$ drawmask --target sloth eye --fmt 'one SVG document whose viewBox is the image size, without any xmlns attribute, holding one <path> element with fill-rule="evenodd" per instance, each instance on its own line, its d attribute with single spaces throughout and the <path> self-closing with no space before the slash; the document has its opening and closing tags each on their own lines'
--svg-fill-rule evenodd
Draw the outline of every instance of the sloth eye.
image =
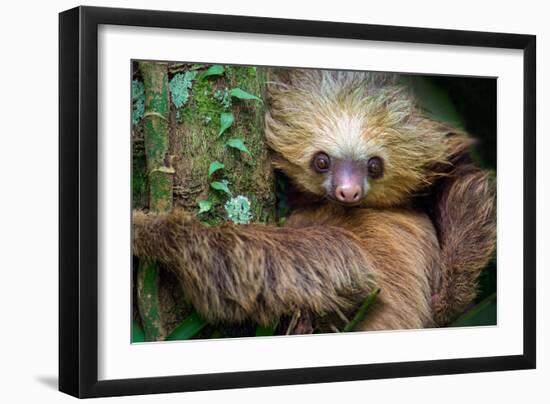
<svg viewBox="0 0 550 404">
<path fill-rule="evenodd" d="M 328 171 L 330 166 L 330 159 L 328 155 L 322 152 L 318 152 L 313 159 L 313 168 L 319 173 L 324 173 Z"/>
<path fill-rule="evenodd" d="M 384 167 L 382 159 L 378 157 L 373 157 L 368 160 L 367 166 L 367 170 L 370 177 L 374 179 L 379 178 L 383 175 Z"/>
</svg>

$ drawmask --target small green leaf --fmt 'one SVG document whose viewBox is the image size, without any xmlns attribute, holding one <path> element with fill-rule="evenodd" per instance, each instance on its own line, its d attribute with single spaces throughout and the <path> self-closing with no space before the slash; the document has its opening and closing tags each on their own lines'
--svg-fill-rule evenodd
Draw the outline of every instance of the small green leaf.
<svg viewBox="0 0 550 404">
<path fill-rule="evenodd" d="M 255 334 L 257 336 L 272 336 L 274 335 L 276 326 L 268 326 L 258 325 L 256 329 Z"/>
<path fill-rule="evenodd" d="M 225 165 L 222 163 L 216 160 L 216 161 L 211 162 L 210 167 L 209 165 L 208 175 L 211 176 L 217 171 L 225 168 Z"/>
<path fill-rule="evenodd" d="M 194 311 L 190 316 L 183 320 L 181 324 L 176 327 L 166 339 L 167 341 L 184 340 L 190 339 L 194 336 L 207 325 L 207 321 L 202 318 Z"/>
<path fill-rule="evenodd" d="M 373 304 L 377 297 L 380 292 L 380 288 L 377 288 L 370 293 L 367 297 L 354 316 L 350 322 L 344 327 L 343 332 L 350 332 L 354 330 L 357 325 L 361 322 L 367 313 L 369 307 Z"/>
<path fill-rule="evenodd" d="M 228 182 L 227 180 L 224 180 L 220 181 L 215 181 L 210 184 L 211 187 L 216 190 L 224 192 L 227 194 L 231 195 L 231 193 L 228 187 Z"/>
<path fill-rule="evenodd" d="M 204 74 L 203 77 L 207 77 L 211 76 L 222 75 L 225 71 L 224 67 L 221 65 L 213 65 L 209 67 Z"/>
<path fill-rule="evenodd" d="M 473 326 L 481 326 L 496 325 L 497 321 L 497 302 L 496 293 L 493 293 L 468 311 L 464 313 L 450 325 L 450 327 Z"/>
<path fill-rule="evenodd" d="M 241 151 L 251 155 L 251 154 L 245 145 L 242 139 L 238 138 L 232 138 L 227 141 L 226 145 L 229 147 L 234 148 Z"/>
<path fill-rule="evenodd" d="M 262 100 L 258 97 L 243 90 L 239 88 L 234 88 L 229 91 L 231 96 L 239 99 L 246 100 L 256 100 L 262 102 Z"/>
<path fill-rule="evenodd" d="M 198 214 L 204 213 L 209 211 L 212 207 L 212 202 L 210 199 L 206 199 L 204 200 L 199 200 L 198 203 L 199 207 L 199 211 Z"/>
<path fill-rule="evenodd" d="M 131 337 L 132 343 L 138 343 L 143 342 L 145 341 L 145 337 L 144 332 L 140 324 L 135 320 L 133 320 L 132 323 L 132 333 Z"/>
<path fill-rule="evenodd" d="M 220 116 L 220 129 L 218 135 L 219 136 L 220 136 L 232 125 L 234 121 L 234 117 L 232 112 L 222 112 Z"/>
</svg>

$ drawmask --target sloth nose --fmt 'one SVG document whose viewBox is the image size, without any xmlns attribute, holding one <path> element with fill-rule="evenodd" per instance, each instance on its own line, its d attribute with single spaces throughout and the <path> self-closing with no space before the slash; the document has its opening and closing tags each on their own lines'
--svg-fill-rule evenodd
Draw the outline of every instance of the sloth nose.
<svg viewBox="0 0 550 404">
<path fill-rule="evenodd" d="M 362 191 L 361 187 L 357 184 L 344 184 L 336 187 L 335 191 L 335 195 L 338 201 L 345 203 L 354 203 L 358 202 L 361 198 Z"/>
</svg>

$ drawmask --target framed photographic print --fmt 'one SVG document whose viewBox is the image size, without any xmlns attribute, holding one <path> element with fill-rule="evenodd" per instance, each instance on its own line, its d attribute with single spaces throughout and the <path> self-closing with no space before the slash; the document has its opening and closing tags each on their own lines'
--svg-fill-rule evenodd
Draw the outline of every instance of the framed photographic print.
<svg viewBox="0 0 550 404">
<path fill-rule="evenodd" d="M 156 11 L 80 7 L 60 13 L 60 390 L 79 398 L 535 368 L 535 36 L 524 35 Z"/>
</svg>

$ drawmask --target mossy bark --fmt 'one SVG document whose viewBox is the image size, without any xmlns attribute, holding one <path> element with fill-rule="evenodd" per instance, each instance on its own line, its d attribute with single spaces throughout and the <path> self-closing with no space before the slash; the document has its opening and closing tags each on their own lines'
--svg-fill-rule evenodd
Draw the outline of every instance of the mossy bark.
<svg viewBox="0 0 550 404">
<path fill-rule="evenodd" d="M 149 209 L 155 213 L 171 211 L 173 198 L 172 192 L 174 171 L 170 164 L 170 159 L 168 155 L 169 145 L 168 131 L 169 127 L 169 110 L 170 112 L 167 63 L 140 62 L 139 66 L 143 78 L 145 91 L 144 137 L 147 168 L 149 175 Z"/>
<path fill-rule="evenodd" d="M 195 213 L 201 222 L 213 226 L 228 220 L 223 204 L 233 196 L 244 195 L 251 201 L 252 221 L 266 223 L 275 221 L 275 192 L 273 175 L 263 134 L 265 106 L 262 101 L 238 99 L 229 95 L 231 88 L 239 88 L 262 99 L 266 75 L 264 70 L 248 67 L 224 66 L 223 74 L 209 77 L 204 74 L 209 66 L 178 63 L 178 70 L 171 74 L 173 64 L 139 62 L 137 76 L 143 80 L 145 91 L 145 112 L 143 120 L 134 127 L 134 149 L 133 180 L 135 208 L 148 208 L 152 212 L 168 211 L 175 205 Z M 194 310 L 186 301 L 174 276 L 143 259 L 136 276 L 137 301 L 146 341 L 162 340 Z M 170 101 L 169 81 L 176 73 L 184 74 L 188 71 L 197 72 L 189 88 L 187 102 L 178 109 Z M 202 338 L 226 336 L 235 336 L 235 330 L 228 326 L 210 325 L 200 332 Z M 234 123 L 219 136 L 221 113 L 233 113 Z M 244 153 L 227 146 L 228 139 L 241 139 L 251 154 Z M 227 179 L 231 195 L 212 189 L 210 183 Z M 211 211 L 199 214 L 198 200 L 210 199 L 213 203 Z M 225 167 L 209 176 L 209 167 L 212 161 L 220 161 Z M 250 329 L 250 335 L 254 335 L 254 326 L 239 324 L 237 336 L 244 336 L 244 330 Z"/>
<path fill-rule="evenodd" d="M 213 207 L 209 212 L 198 215 L 200 220 L 210 225 L 216 225 L 228 220 L 223 204 L 232 196 L 242 195 L 248 198 L 251 204 L 252 221 L 267 223 L 275 221 L 275 195 L 273 174 L 263 133 L 265 108 L 264 102 L 257 100 L 245 100 L 230 96 L 230 89 L 239 88 L 262 99 L 265 86 L 266 74 L 264 69 L 249 67 L 224 66 L 224 74 L 205 77 L 200 73 L 206 71 L 206 65 L 197 75 L 189 92 L 189 101 L 178 110 L 173 109 L 173 121 L 174 129 L 171 133 L 171 144 L 175 170 L 174 191 L 175 204 L 198 213 L 198 201 L 210 198 L 213 202 Z M 210 188 L 211 181 L 228 180 L 231 196 Z M 220 118 L 222 113 L 232 113 L 234 117 L 233 124 L 220 135 Z M 227 146 L 228 139 L 241 139 L 251 154 L 248 154 Z M 214 160 L 224 164 L 224 169 L 216 171 L 211 177 L 208 172 L 209 166 Z M 189 65 L 190 70 L 198 66 Z"/>
<path fill-rule="evenodd" d="M 149 188 L 149 208 L 151 212 L 159 213 L 171 210 L 173 198 L 173 184 L 174 170 L 169 164 L 170 159 L 168 155 L 169 143 L 168 129 L 169 103 L 168 76 L 167 63 L 140 62 L 139 67 L 143 79 L 145 92 L 144 137 L 146 164 Z M 156 263 L 146 259 L 140 261 L 137 273 L 137 292 L 138 306 L 143 327 L 146 341 L 162 340 L 166 337 L 167 332 L 160 316 L 161 310 L 159 290 L 159 269 Z"/>
</svg>

